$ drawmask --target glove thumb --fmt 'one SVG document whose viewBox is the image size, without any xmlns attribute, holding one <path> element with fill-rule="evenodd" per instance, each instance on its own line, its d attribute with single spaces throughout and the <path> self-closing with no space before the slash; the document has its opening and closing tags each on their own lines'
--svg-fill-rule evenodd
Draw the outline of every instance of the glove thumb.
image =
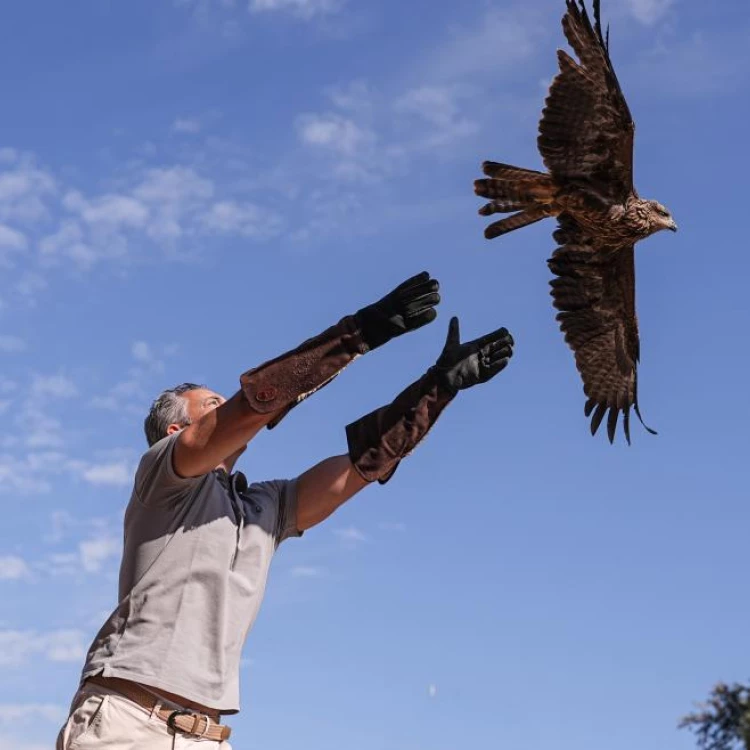
<svg viewBox="0 0 750 750">
<path fill-rule="evenodd" d="M 460 344 L 460 340 L 459 321 L 458 317 L 454 316 L 450 320 L 444 351 L 449 351 L 459 346 Z"/>
</svg>

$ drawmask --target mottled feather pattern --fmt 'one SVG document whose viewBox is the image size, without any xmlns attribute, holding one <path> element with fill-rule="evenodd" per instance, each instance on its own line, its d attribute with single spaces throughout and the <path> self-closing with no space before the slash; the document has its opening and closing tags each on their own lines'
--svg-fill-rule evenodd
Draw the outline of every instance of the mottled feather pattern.
<svg viewBox="0 0 750 750">
<path fill-rule="evenodd" d="M 475 181 L 475 192 L 490 201 L 478 211 L 483 215 L 516 212 L 485 227 L 485 237 L 493 238 L 548 216 L 556 216 L 559 223 L 554 237 L 559 246 L 547 263 L 556 278 L 551 281 L 551 292 L 560 327 L 574 354 L 587 398 L 585 414 L 590 417 L 592 434 L 605 422 L 609 440 L 614 441 L 620 413 L 626 439 L 630 442 L 630 410 L 634 410 L 640 419 L 637 396 L 637 370 L 639 358 L 639 337 L 635 306 L 634 244 L 661 228 L 677 229 L 668 212 L 655 202 L 640 200 L 633 185 L 633 147 L 635 126 L 609 56 L 608 34 L 602 32 L 599 0 L 593 0 L 593 25 L 583 0 L 565 0 L 567 11 L 562 20 L 563 32 L 577 58 L 560 49 L 557 54 L 559 72 L 551 84 L 539 124 L 538 147 L 548 172 L 538 172 L 496 162 L 483 163 L 486 178 Z"/>
</svg>

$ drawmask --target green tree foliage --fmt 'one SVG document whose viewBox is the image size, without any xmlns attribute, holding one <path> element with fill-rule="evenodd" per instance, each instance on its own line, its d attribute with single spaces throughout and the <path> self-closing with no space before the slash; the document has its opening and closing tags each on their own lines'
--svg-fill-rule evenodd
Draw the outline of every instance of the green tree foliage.
<svg viewBox="0 0 750 750">
<path fill-rule="evenodd" d="M 712 690 L 709 700 L 699 706 L 699 711 L 684 717 L 679 724 L 680 728 L 688 728 L 695 732 L 699 747 L 703 750 L 750 750 L 750 686 L 735 684 L 731 686 L 720 683 Z"/>
</svg>

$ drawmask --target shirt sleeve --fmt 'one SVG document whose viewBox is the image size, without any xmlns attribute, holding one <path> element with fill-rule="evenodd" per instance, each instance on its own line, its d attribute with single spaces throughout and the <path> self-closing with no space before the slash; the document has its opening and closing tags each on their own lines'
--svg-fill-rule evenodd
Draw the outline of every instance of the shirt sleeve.
<svg viewBox="0 0 750 750">
<path fill-rule="evenodd" d="M 300 537 L 304 532 L 299 530 L 297 524 L 297 479 L 292 480 L 275 480 L 253 483 L 249 489 L 251 493 L 257 493 L 265 495 L 271 503 L 276 506 L 276 521 L 274 531 L 275 542 L 277 547 L 284 539 L 291 537 Z"/>
<path fill-rule="evenodd" d="M 188 496 L 192 490 L 204 480 L 204 476 L 183 478 L 176 473 L 173 466 L 173 451 L 179 433 L 175 433 L 154 444 L 142 457 L 135 476 L 135 494 L 142 504 L 148 506 L 161 506 L 176 503 Z"/>
</svg>

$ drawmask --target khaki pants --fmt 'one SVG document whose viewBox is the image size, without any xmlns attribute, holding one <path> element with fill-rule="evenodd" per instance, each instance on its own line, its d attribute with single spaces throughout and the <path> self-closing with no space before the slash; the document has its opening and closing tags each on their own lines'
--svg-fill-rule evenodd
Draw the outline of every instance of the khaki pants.
<svg viewBox="0 0 750 750">
<path fill-rule="evenodd" d="M 160 706 L 180 708 L 166 701 L 151 712 L 115 692 L 96 685 L 83 685 L 74 698 L 68 720 L 58 735 L 56 750 L 179 750 L 231 750 L 230 743 L 207 740 L 174 732 L 155 714 Z"/>
</svg>

